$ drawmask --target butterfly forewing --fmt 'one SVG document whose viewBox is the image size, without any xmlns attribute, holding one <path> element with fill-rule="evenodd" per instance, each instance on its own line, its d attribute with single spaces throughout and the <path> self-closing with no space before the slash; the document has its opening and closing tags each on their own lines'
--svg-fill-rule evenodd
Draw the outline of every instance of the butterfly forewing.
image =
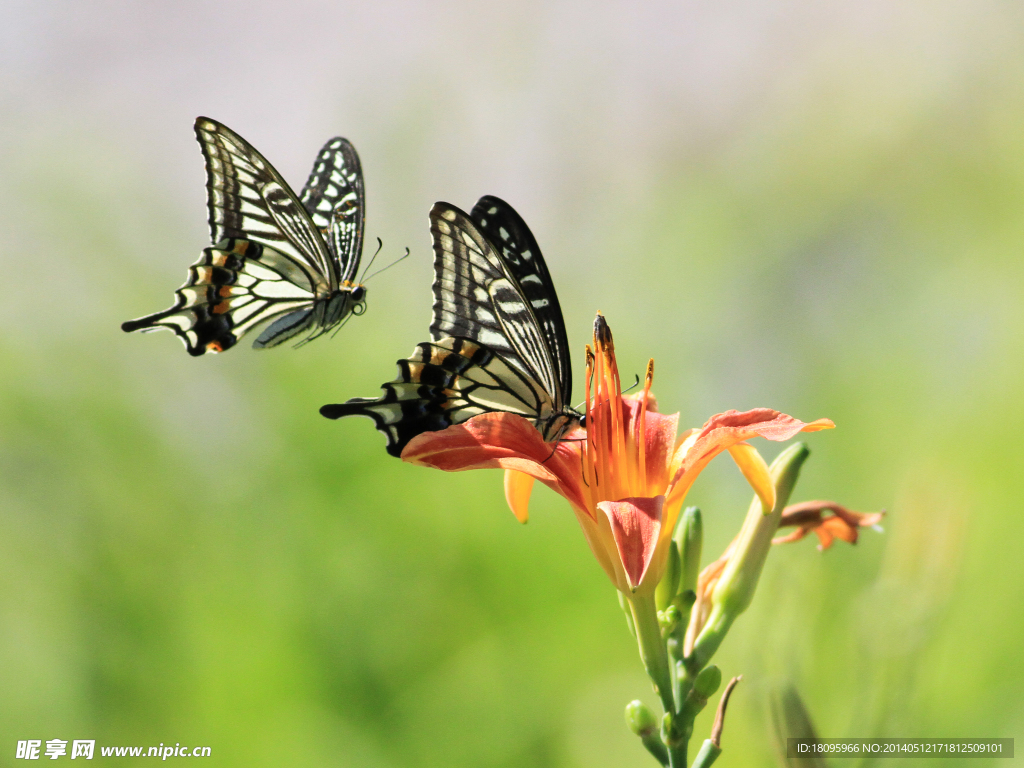
<svg viewBox="0 0 1024 768">
<path fill-rule="evenodd" d="M 430 330 L 434 340 L 448 336 L 466 337 L 485 344 L 510 364 L 537 381 L 542 388 L 550 394 L 559 410 L 564 403 L 562 383 L 559 378 L 560 372 L 545 332 L 518 280 L 490 240 L 463 211 L 446 203 L 437 203 L 431 210 L 430 218 L 435 257 L 433 320 Z"/>
<path fill-rule="evenodd" d="M 532 233 L 521 217 L 509 204 L 497 197 L 488 195 L 480 198 L 472 210 L 471 217 L 483 234 L 499 249 L 503 261 L 530 306 L 543 334 L 561 391 L 562 403 L 569 403 L 572 393 L 571 364 L 567 336 L 560 306 L 553 283 L 540 250 Z"/>
<path fill-rule="evenodd" d="M 231 129 L 209 118 L 198 118 L 195 125 L 196 134 L 206 160 L 209 216 L 211 239 L 215 243 L 225 238 L 246 238 L 269 246 L 306 265 L 311 271 L 311 279 L 325 282 L 323 288 L 328 290 L 338 283 L 326 244 L 304 208 L 285 181 L 262 155 Z"/>
<path fill-rule="evenodd" d="M 359 158 L 352 144 L 339 136 L 325 143 L 318 156 L 300 198 L 316 227 L 327 234 L 340 282 L 353 281 L 358 270 L 362 247 L 363 231 L 363 212 L 365 208 L 363 181 Z"/>
</svg>

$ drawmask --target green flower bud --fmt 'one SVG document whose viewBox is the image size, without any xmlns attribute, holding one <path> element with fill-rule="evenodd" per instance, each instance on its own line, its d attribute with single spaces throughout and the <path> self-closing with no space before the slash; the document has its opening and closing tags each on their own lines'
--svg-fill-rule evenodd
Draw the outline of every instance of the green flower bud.
<svg viewBox="0 0 1024 768">
<path fill-rule="evenodd" d="M 705 700 L 709 698 L 717 691 L 720 686 L 722 677 L 720 669 L 714 665 L 710 665 L 700 672 L 694 682 L 693 687 L 693 691 L 696 695 Z"/>
<path fill-rule="evenodd" d="M 663 635 L 668 635 L 672 633 L 680 622 L 682 615 L 680 611 L 675 605 L 671 605 L 663 611 L 658 612 L 659 625 L 660 625 Z"/>
<path fill-rule="evenodd" d="M 711 612 L 694 644 L 691 656 L 695 665 L 699 667 L 706 663 L 717 649 L 733 621 L 750 605 L 784 508 L 788 502 L 803 463 L 810 454 L 806 444 L 797 443 L 784 450 L 768 467 L 777 492 L 774 510 L 764 510 L 760 498 L 755 495 L 734 546 L 732 554 L 711 594 Z"/>
<path fill-rule="evenodd" d="M 681 575 L 677 592 L 696 591 L 700 567 L 702 547 L 702 518 L 700 510 L 696 507 L 687 507 L 682 513 L 674 535 L 674 541 L 680 556 Z"/>
<path fill-rule="evenodd" d="M 626 705 L 625 712 L 625 717 L 627 725 L 635 735 L 643 737 L 648 736 L 657 730 L 657 722 L 655 716 L 651 710 L 639 700 L 635 700 Z"/>
<path fill-rule="evenodd" d="M 656 588 L 655 595 L 656 605 L 659 610 L 665 610 L 672 602 L 676 595 L 679 586 L 680 566 L 680 557 L 678 549 L 674 546 L 670 546 L 668 559 L 663 577 Z"/>
</svg>

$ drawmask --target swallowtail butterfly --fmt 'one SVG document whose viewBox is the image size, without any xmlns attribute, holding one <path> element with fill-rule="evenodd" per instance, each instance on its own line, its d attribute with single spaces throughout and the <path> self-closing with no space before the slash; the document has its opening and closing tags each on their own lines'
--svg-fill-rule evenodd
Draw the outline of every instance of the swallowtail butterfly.
<svg viewBox="0 0 1024 768">
<path fill-rule="evenodd" d="M 519 414 L 533 421 L 547 442 L 556 440 L 581 421 L 583 416 L 567 405 L 571 396 L 571 369 L 566 332 L 556 293 L 537 243 L 523 219 L 505 202 L 490 195 L 480 199 L 470 215 L 447 203 L 437 202 L 429 213 L 435 258 L 433 317 L 430 342 L 419 343 L 410 357 L 398 361 L 399 377 L 381 386 L 385 393 L 377 399 L 355 398 L 341 404 L 323 405 L 320 413 L 329 418 L 356 415 L 369 416 L 388 438 L 387 452 L 398 457 L 407 443 L 421 432 L 439 430 L 486 412 L 502 411 Z"/>
<path fill-rule="evenodd" d="M 206 161 L 208 210 L 212 244 L 190 268 L 187 282 L 176 291 L 176 302 L 170 309 L 121 324 L 124 331 L 169 329 L 179 336 L 192 356 L 227 350 L 252 329 L 266 325 L 253 344 L 254 348 L 273 347 L 305 333 L 305 342 L 325 333 L 351 316 L 364 313 L 366 288 L 354 281 L 362 253 L 364 193 L 360 161 L 354 148 L 345 138 L 333 138 L 322 147 L 305 187 L 298 197 L 271 164 L 243 138 L 219 122 L 201 116 L 196 120 L 195 131 Z"/>
</svg>

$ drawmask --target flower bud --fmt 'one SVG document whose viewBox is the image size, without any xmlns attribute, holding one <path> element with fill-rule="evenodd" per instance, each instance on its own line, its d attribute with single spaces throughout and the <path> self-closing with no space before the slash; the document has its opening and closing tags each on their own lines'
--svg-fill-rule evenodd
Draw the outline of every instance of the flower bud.
<svg viewBox="0 0 1024 768">
<path fill-rule="evenodd" d="M 764 510 L 760 498 L 755 496 L 729 558 L 711 594 L 709 615 L 693 646 L 693 661 L 699 667 L 705 663 L 717 649 L 733 621 L 749 606 L 755 592 L 774 535 L 778 527 L 782 512 L 789 499 L 803 463 L 810 454 L 806 444 L 796 443 L 785 450 L 773 461 L 769 469 L 776 493 L 776 502 L 773 510 Z"/>
<path fill-rule="evenodd" d="M 696 507 L 687 507 L 682 513 L 674 535 L 674 542 L 679 551 L 681 572 L 678 592 L 696 591 L 700 569 L 702 546 L 702 519 L 700 510 Z"/>
<path fill-rule="evenodd" d="M 692 723 L 697 714 L 704 709 L 708 700 L 718 689 L 721 683 L 722 676 L 718 666 L 711 665 L 702 670 L 697 676 L 692 687 L 686 696 L 680 711 L 680 717 L 684 722 L 689 723 L 692 732 Z"/>
<path fill-rule="evenodd" d="M 639 700 L 635 700 L 626 705 L 625 712 L 625 717 L 627 725 L 635 735 L 643 737 L 648 736 L 657 730 L 657 721 L 652 711 L 644 704 Z"/>
<path fill-rule="evenodd" d="M 658 612 L 659 625 L 664 636 L 671 634 L 681 621 L 682 613 L 676 605 L 671 605 L 663 611 Z"/>
<path fill-rule="evenodd" d="M 693 687 L 693 692 L 705 700 L 709 698 L 717 691 L 720 686 L 722 677 L 720 669 L 714 665 L 710 665 L 700 672 L 694 682 Z"/>
<path fill-rule="evenodd" d="M 668 546 L 669 555 L 664 574 L 656 588 L 655 595 L 656 605 L 659 610 L 664 610 L 671 604 L 675 597 L 679 586 L 680 566 L 680 557 L 678 549 L 674 546 Z"/>
</svg>

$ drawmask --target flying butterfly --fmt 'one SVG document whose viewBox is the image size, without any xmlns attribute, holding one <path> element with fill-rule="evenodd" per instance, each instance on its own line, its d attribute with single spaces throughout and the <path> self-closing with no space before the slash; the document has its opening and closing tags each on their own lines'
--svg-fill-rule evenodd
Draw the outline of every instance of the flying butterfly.
<svg viewBox="0 0 1024 768">
<path fill-rule="evenodd" d="M 124 332 L 170 329 L 181 339 L 192 356 L 227 350 L 249 331 L 265 325 L 252 347 L 268 349 L 305 333 L 303 343 L 330 331 L 351 316 L 365 312 L 366 288 L 355 279 L 361 256 L 363 236 L 364 192 L 360 161 L 354 148 L 345 138 L 333 138 L 322 147 L 305 187 L 298 197 L 271 164 L 241 136 L 215 120 L 199 117 L 194 128 L 206 162 L 209 222 L 212 244 L 190 268 L 186 283 L 176 291 L 176 303 L 169 309 L 121 324 Z"/>
<path fill-rule="evenodd" d="M 566 332 L 557 296 L 543 257 L 529 228 L 512 207 L 495 196 L 482 197 L 469 215 L 447 203 L 437 202 L 430 211 L 435 267 L 433 315 L 430 341 L 419 344 L 409 358 L 398 360 L 398 378 L 381 386 L 385 393 L 379 398 L 354 398 L 342 404 L 323 405 L 320 413 L 329 418 L 356 415 L 369 416 L 388 439 L 387 452 L 398 457 L 407 443 L 421 432 L 440 430 L 482 413 L 499 411 L 515 413 L 532 420 L 547 442 L 555 441 L 573 427 L 582 424 L 583 416 L 567 405 L 571 396 L 571 369 Z"/>
</svg>

